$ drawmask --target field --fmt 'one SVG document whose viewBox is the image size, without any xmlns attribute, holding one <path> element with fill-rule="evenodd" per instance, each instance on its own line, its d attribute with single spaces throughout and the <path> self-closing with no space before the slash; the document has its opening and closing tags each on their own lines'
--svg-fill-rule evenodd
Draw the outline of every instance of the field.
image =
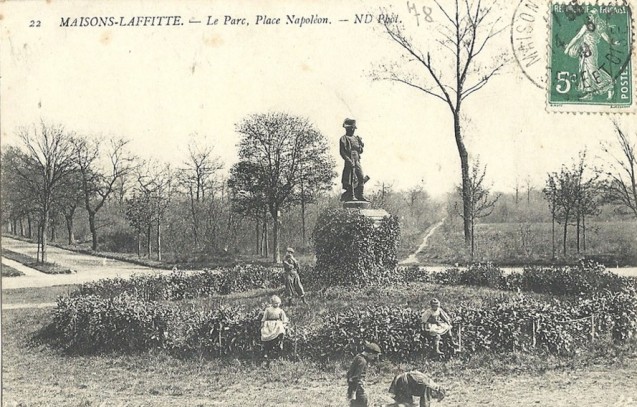
<svg viewBox="0 0 637 407">
<path fill-rule="evenodd" d="M 516 266 L 520 265 L 556 263 L 552 259 L 552 239 L 550 223 L 487 223 L 475 225 L 475 246 L 474 261 L 489 261 L 499 265 Z M 569 227 L 567 241 L 567 256 L 562 254 L 562 227 L 556 224 L 556 262 L 570 263 L 586 256 L 598 259 L 610 267 L 637 265 L 637 221 L 596 222 L 588 225 L 586 240 L 586 250 L 581 249 L 578 255 L 576 248 L 576 240 L 574 234 L 574 227 Z M 419 254 L 419 260 L 424 264 L 450 264 L 459 263 L 464 264 L 471 261 L 470 252 L 463 248 L 463 239 L 461 225 L 445 222 L 429 240 L 428 247 Z"/>
<path fill-rule="evenodd" d="M 175 358 L 158 351 L 135 354 L 104 354 L 88 356 L 69 356 L 31 341 L 34 333 L 49 322 L 51 309 L 15 309 L 3 311 L 2 330 L 3 358 L 3 406 L 170 406 L 177 405 L 200 406 L 335 406 L 346 405 L 344 375 L 350 359 L 326 360 L 317 363 L 303 358 L 299 361 L 282 361 L 267 368 L 258 361 L 246 358 Z M 570 405 L 593 406 L 603 405 L 622 406 L 634 405 L 637 379 L 637 344 L 633 341 L 618 347 L 610 346 L 608 341 L 600 340 L 579 354 L 559 357 L 542 353 L 468 354 L 447 362 L 432 361 L 423 355 L 404 360 L 383 359 L 369 371 L 369 391 L 377 401 L 389 402 L 387 390 L 394 373 L 401 369 L 415 368 L 435 376 L 436 380 L 448 388 L 448 395 L 440 406 L 468 406 L 488 404 L 494 406 L 551 406 Z M 324 292 L 307 294 L 311 307 L 298 306 L 284 307 L 292 321 L 308 323 L 328 310 L 345 310 L 378 303 L 421 309 L 429 298 L 436 296 L 452 308 L 461 303 L 484 308 L 516 294 L 489 289 L 438 285 L 427 283 L 413 283 L 408 285 L 377 287 L 362 289 L 331 288 Z M 183 301 L 179 306 L 210 308 L 222 303 L 249 307 L 262 306 L 272 293 L 279 293 L 279 289 L 259 289 L 238 294 Z M 3 292 L 3 303 L 50 301 L 69 292 L 72 286 L 27 290 Z M 535 293 L 529 296 L 544 298 Z"/>
</svg>

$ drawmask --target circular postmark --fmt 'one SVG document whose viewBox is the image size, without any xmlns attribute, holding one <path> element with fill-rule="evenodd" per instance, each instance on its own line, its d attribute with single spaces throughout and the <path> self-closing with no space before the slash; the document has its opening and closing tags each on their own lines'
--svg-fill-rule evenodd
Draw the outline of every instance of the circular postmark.
<svg viewBox="0 0 637 407">
<path fill-rule="evenodd" d="M 512 21 L 511 28 L 511 43 L 515 60 L 525 76 L 534 84 L 541 89 L 545 89 L 547 81 L 547 69 L 548 69 L 547 58 L 548 32 L 547 27 L 548 10 L 546 6 L 547 2 L 540 0 L 520 0 L 520 2 L 515 10 Z"/>
</svg>

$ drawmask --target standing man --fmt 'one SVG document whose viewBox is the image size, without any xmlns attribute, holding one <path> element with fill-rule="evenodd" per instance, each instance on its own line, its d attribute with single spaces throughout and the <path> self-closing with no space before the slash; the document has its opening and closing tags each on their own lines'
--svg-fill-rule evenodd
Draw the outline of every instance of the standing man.
<svg viewBox="0 0 637 407">
<path fill-rule="evenodd" d="M 342 175 L 342 185 L 345 191 L 341 196 L 341 201 L 349 201 L 353 200 L 366 201 L 363 195 L 364 184 L 369 178 L 364 176 L 360 160 L 364 145 L 362 139 L 358 136 L 354 135 L 356 128 L 356 121 L 353 119 L 345 119 L 343 126 L 347 133 L 340 138 L 340 154 L 344 161 L 344 167 Z"/>
<path fill-rule="evenodd" d="M 288 247 L 283 262 L 285 274 L 285 282 L 288 298 L 288 306 L 291 306 L 293 302 L 293 297 L 298 296 L 306 306 L 307 303 L 304 297 L 305 295 L 304 289 L 301 283 L 300 278 L 298 273 L 299 267 L 297 260 L 293 256 L 294 252 L 293 248 Z"/>
<path fill-rule="evenodd" d="M 365 350 L 354 358 L 347 373 L 348 390 L 347 393 L 348 399 L 351 407 L 368 407 L 368 397 L 365 388 L 365 380 L 367 367 L 369 362 L 377 360 L 381 352 L 379 347 L 376 343 L 365 342 Z"/>
</svg>

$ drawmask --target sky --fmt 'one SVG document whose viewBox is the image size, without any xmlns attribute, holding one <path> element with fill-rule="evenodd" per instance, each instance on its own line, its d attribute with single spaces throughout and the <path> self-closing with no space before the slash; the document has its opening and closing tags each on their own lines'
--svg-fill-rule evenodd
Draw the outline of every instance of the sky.
<svg viewBox="0 0 637 407">
<path fill-rule="evenodd" d="M 376 24 L 354 24 L 355 15 L 369 13 L 377 20 L 380 6 L 399 17 L 407 32 L 424 52 L 430 51 L 440 70 L 446 73 L 452 66 L 449 55 L 436 44 L 444 17 L 432 1 L 388 1 L 372 6 L 362 1 L 139 1 L 10 1 L 0 4 L 0 134 L 2 145 L 17 144 L 16 129 L 44 120 L 93 138 L 122 137 L 130 139 L 130 149 L 141 157 L 182 165 L 190 140 L 213 146 L 228 170 L 237 160 L 235 125 L 249 114 L 276 111 L 307 117 L 328 140 L 340 173 L 342 161 L 338 156 L 338 143 L 344 118 L 357 119 L 358 133 L 364 141 L 363 167 L 375 186 L 384 182 L 399 190 L 421 185 L 435 197 L 450 191 L 460 182 L 459 159 L 454 140 L 450 110 L 442 101 L 399 83 L 373 80 L 373 73 L 382 63 L 402 61 L 399 49 Z M 548 172 L 557 170 L 587 147 L 590 157 L 601 156 L 600 142 L 614 139 L 612 120 L 616 120 L 632 134 L 637 130 L 635 116 L 547 112 L 546 92 L 528 79 L 513 58 L 510 26 L 517 4 L 502 2 L 497 12 L 504 28 L 478 61 L 485 65 L 506 57 L 512 60 L 483 89 L 469 97 L 464 104 L 465 138 L 471 157 L 487 165 L 487 178 L 495 190 L 510 192 L 527 178 L 541 188 Z M 167 16 L 180 15 L 184 25 L 167 27 L 120 26 L 100 27 L 60 27 L 62 19 L 99 16 L 128 21 L 135 16 Z M 287 15 L 330 18 L 331 24 L 285 24 Z M 282 19 L 279 25 L 256 25 L 257 16 Z M 224 25 L 225 16 L 244 18 L 249 25 Z M 218 26 L 207 26 L 208 17 L 221 19 Z M 548 36 L 539 24 L 538 41 Z M 417 18 L 409 6 L 423 11 Z M 431 22 L 425 21 L 424 11 L 430 11 Z"/>
</svg>

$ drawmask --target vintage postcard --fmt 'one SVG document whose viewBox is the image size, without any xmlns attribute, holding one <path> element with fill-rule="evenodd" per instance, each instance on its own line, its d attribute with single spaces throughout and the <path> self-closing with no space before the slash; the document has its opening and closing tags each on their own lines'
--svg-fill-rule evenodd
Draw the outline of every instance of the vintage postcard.
<svg viewBox="0 0 637 407">
<path fill-rule="evenodd" d="M 223 0 L 8 0 L 0 2 L 0 115 L 2 243 L 2 406 L 396 406 L 401 405 L 480 406 L 628 406 L 637 404 L 637 295 L 637 115 L 634 31 L 637 1 L 532 0 L 240 1 Z"/>
</svg>

